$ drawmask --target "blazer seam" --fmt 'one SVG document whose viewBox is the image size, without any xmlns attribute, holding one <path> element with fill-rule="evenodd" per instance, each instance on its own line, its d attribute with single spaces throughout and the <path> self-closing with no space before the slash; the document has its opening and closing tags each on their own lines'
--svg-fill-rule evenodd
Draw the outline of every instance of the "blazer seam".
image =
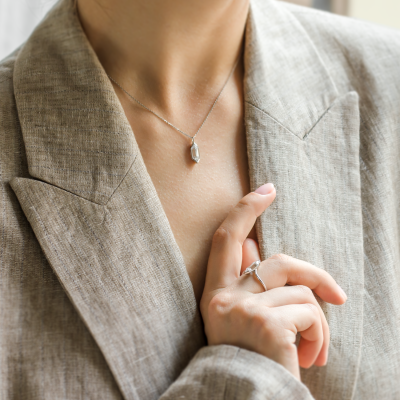
<svg viewBox="0 0 400 400">
<path fill-rule="evenodd" d="M 295 136 L 300 139 L 298 135 L 297 135 L 289 129 L 279 121 L 270 114 L 258 106 L 254 104 L 249 101 L 246 101 L 244 102 L 252 106 L 257 109 L 277 123 L 291 134 Z"/>
<path fill-rule="evenodd" d="M 302 140 L 304 141 L 308 138 L 309 134 L 313 131 L 316 126 L 322 119 L 330 110 L 336 102 L 339 97 L 338 97 L 334 99 L 334 100 L 331 104 L 320 116 L 314 124 L 309 130 L 303 137 Z"/>
<path fill-rule="evenodd" d="M 272 116 L 267 112 L 254 104 L 248 101 L 244 102 L 252 106 L 270 118 L 277 123 L 287 131 L 293 135 L 298 139 L 302 141 L 306 141 L 308 137 L 314 129 L 335 104 L 339 98 L 344 97 L 342 96 L 337 96 L 332 102 L 323 112 L 312 126 L 305 134 L 303 137 L 298 136 Z M 353 92 L 357 93 L 357 92 L 353 90 L 348 92 L 344 95 L 345 96 L 346 95 Z"/>
<path fill-rule="evenodd" d="M 139 152 L 138 150 L 131 164 L 124 175 L 119 183 L 114 190 L 105 204 L 102 205 L 107 206 L 116 192 L 119 188 L 132 168 L 134 164 L 137 159 Z"/>
</svg>

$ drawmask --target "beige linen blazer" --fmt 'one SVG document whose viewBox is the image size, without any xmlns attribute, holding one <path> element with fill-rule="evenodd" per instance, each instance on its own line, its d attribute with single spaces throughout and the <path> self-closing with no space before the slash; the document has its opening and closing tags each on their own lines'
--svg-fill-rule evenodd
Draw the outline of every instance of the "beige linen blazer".
<svg viewBox="0 0 400 400">
<path fill-rule="evenodd" d="M 88 399 L 293 400 L 297 399 L 350 400 L 400 400 L 400 32 L 272 0 L 251 0 L 245 35 L 245 120 L 251 190 L 268 181 L 275 183 L 278 195 L 272 206 L 256 221 L 257 233 L 263 259 L 280 252 L 308 261 L 329 272 L 348 293 L 348 301 L 342 307 L 321 303 L 332 331 L 328 366 L 302 370 L 302 384 L 276 362 L 253 352 L 225 345 L 207 347 L 202 323 L 184 261 L 123 110 L 104 71 L 79 24 L 71 0 L 61 0 L 22 47 L 0 63 L 0 399 Z"/>
</svg>

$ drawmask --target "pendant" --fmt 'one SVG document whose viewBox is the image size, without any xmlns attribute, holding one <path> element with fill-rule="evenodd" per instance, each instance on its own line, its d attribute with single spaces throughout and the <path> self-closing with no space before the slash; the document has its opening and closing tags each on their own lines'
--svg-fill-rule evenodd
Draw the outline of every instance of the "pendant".
<svg viewBox="0 0 400 400">
<path fill-rule="evenodd" d="M 190 149 L 191 156 L 192 160 L 196 162 L 197 164 L 200 160 L 200 154 L 198 145 L 194 142 L 194 138 L 192 138 L 192 145 Z"/>
</svg>

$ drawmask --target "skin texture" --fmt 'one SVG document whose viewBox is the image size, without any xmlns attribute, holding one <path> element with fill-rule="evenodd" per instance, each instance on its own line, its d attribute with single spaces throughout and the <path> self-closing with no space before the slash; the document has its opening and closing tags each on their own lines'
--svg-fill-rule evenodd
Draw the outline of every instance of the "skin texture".
<svg viewBox="0 0 400 400">
<path fill-rule="evenodd" d="M 82 26 L 104 69 L 131 94 L 157 113 L 190 135 L 197 131 L 226 80 L 237 58 L 239 63 L 212 113 L 196 139 L 202 160 L 197 165 L 190 159 L 189 150 L 191 141 L 138 105 L 116 86 L 115 90 L 131 126 L 147 169 L 158 194 L 177 243 L 182 253 L 205 324 L 206 335 L 210 344 L 227 343 L 254 350 L 279 362 L 299 378 L 299 366 L 322 365 L 326 362 L 329 339 L 329 330 L 324 316 L 310 289 L 314 289 L 322 299 L 340 305 L 345 299 L 332 279 L 314 266 L 279 255 L 261 264 L 260 275 L 270 271 L 265 279 L 271 292 L 259 293 L 263 287 L 252 277 L 240 277 L 241 270 L 260 258 L 254 226 L 255 218 L 274 200 L 275 190 L 266 196 L 250 192 L 245 129 L 243 122 L 243 40 L 249 0 L 168 0 L 77 0 L 77 7 Z M 303 335 L 298 354 L 294 342 L 297 330 Z M 285 283 L 306 286 L 289 287 Z M 304 276 L 312 277 L 313 281 L 304 280 Z"/>
</svg>

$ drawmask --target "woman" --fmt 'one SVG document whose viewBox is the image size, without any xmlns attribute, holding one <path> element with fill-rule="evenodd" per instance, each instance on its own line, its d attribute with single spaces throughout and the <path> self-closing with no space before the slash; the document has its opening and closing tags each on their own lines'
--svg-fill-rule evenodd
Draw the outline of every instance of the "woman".
<svg viewBox="0 0 400 400">
<path fill-rule="evenodd" d="M 100 0 L 61 0 L 23 46 L 0 64 L 1 280 L 1 398 L 8 399 L 361 399 L 398 399 L 400 367 L 399 244 L 400 33 L 325 13 L 267 0 L 170 1 Z"/>
</svg>

